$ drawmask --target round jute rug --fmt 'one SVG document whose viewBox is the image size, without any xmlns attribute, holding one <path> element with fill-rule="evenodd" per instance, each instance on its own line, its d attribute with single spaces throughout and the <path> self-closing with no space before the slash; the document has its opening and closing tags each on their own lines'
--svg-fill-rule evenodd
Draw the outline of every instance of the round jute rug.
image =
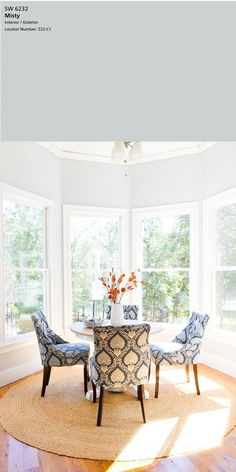
<svg viewBox="0 0 236 472">
<path fill-rule="evenodd" d="M 232 429 L 236 422 L 236 401 L 232 392 L 228 390 L 222 380 L 215 381 L 200 375 L 201 396 L 196 395 L 194 382 L 186 383 L 184 369 L 174 368 L 161 369 L 160 395 L 158 399 L 153 398 L 154 386 L 151 382 L 147 387 L 151 398 L 145 401 L 147 423 L 143 425 L 140 404 L 132 390 L 122 393 L 113 393 L 105 392 L 102 428 L 96 427 L 96 420 L 98 405 L 86 400 L 83 395 L 82 369 L 78 367 L 52 369 L 51 379 L 44 398 L 40 397 L 42 375 L 38 374 L 9 389 L 1 400 L 0 419 L 2 425 L 8 433 L 23 442 L 40 449 L 58 454 L 80 458 L 123 461 L 144 460 L 173 455 L 189 453 L 198 450 L 219 445 L 224 435 Z"/>
</svg>

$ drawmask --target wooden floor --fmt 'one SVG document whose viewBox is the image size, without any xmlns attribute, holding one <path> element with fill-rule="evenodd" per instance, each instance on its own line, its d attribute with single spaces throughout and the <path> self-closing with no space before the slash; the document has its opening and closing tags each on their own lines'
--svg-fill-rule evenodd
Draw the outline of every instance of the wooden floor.
<svg viewBox="0 0 236 472">
<path fill-rule="evenodd" d="M 183 472 L 236 472 L 236 429 L 230 432 L 223 440 L 221 447 L 183 456 L 160 459 L 144 467 L 137 463 L 119 463 L 114 463 L 106 461 L 97 461 L 81 459 L 75 459 L 41 451 L 28 446 L 14 439 L 0 427 L 0 472 L 125 472 L 134 471 Z M 199 372 L 208 377 L 216 380 L 223 376 L 231 389 L 234 389 L 236 396 L 236 383 L 235 379 L 205 366 L 199 366 Z M 0 389 L 0 398 L 11 387 L 7 386 Z"/>
</svg>

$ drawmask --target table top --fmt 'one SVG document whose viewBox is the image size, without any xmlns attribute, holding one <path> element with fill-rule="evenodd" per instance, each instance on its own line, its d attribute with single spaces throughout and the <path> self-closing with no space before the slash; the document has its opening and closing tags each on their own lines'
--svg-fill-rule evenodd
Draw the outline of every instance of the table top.
<svg viewBox="0 0 236 472">
<path fill-rule="evenodd" d="M 126 326 L 138 324 L 147 323 L 151 326 L 150 335 L 153 335 L 163 330 L 163 328 L 162 323 L 154 322 L 143 321 L 143 322 L 139 320 L 125 320 L 122 326 Z M 78 335 L 88 336 L 93 337 L 93 327 L 88 327 L 82 322 L 77 322 L 72 324 L 70 328 L 72 332 L 73 332 Z M 109 322 L 103 326 L 110 326 Z"/>
</svg>

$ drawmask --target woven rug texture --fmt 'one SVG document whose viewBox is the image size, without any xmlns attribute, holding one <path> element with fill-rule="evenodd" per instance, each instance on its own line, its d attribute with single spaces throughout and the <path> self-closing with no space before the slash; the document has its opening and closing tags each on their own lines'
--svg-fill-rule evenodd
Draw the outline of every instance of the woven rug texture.
<svg viewBox="0 0 236 472">
<path fill-rule="evenodd" d="M 190 383 L 186 383 L 184 368 L 174 367 L 161 368 L 160 377 L 160 391 L 158 399 L 154 399 L 154 375 L 146 387 L 150 394 L 150 398 L 145 403 L 147 423 L 143 425 L 140 404 L 131 389 L 123 393 L 113 393 L 105 392 L 102 425 L 99 429 L 96 425 L 98 405 L 86 400 L 83 394 L 82 367 L 74 367 L 52 368 L 51 379 L 44 398 L 40 397 L 42 373 L 35 375 L 10 388 L 0 401 L 0 421 L 5 430 L 16 439 L 42 450 L 67 456 L 100 460 L 132 461 L 159 458 L 173 455 L 184 454 L 220 445 L 222 438 L 236 425 L 236 400 L 233 392 L 228 389 L 223 380 L 213 380 L 199 374 L 201 395 L 197 397 L 192 373 Z"/>
</svg>

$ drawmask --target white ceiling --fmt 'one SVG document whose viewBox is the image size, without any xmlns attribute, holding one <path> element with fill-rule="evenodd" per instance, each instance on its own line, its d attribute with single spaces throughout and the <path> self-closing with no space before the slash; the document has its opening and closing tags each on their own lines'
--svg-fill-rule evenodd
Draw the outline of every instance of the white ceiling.
<svg viewBox="0 0 236 472">
<path fill-rule="evenodd" d="M 95 162 L 117 164 L 126 164 L 133 165 L 158 160 L 193 154 L 202 152 L 214 144 L 211 142 L 140 142 L 142 152 L 130 159 L 129 148 L 126 154 L 120 154 L 117 156 L 111 156 L 116 142 L 40 142 L 39 144 L 47 149 L 58 157 L 63 158 Z"/>
</svg>

